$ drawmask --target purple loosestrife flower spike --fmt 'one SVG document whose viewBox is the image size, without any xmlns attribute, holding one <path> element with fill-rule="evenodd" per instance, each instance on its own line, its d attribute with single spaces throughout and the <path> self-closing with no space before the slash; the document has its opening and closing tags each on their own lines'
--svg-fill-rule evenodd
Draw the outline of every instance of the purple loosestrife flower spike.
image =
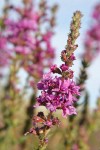
<svg viewBox="0 0 100 150">
<path fill-rule="evenodd" d="M 29 129 L 31 130 L 24 135 L 26 135 L 29 133 L 35 134 L 38 136 L 40 143 L 39 147 L 43 149 L 45 149 L 47 142 L 46 142 L 48 130 L 53 126 L 55 125 L 59 125 L 60 123 L 59 119 L 54 117 L 53 114 L 57 109 L 62 110 L 62 114 L 64 118 L 65 117 L 68 115 L 70 115 L 77 114 L 76 109 L 74 106 L 74 105 L 77 100 L 77 98 L 80 94 L 79 89 L 81 88 L 80 87 L 76 85 L 77 84 L 73 81 L 73 77 L 74 73 L 70 68 L 72 66 L 74 59 L 75 61 L 74 51 L 77 47 L 77 45 L 75 45 L 75 41 L 79 35 L 80 22 L 80 18 L 82 17 L 81 13 L 78 11 L 76 11 L 73 16 L 73 20 L 72 20 L 70 29 L 70 33 L 68 37 L 67 44 L 65 48 L 66 49 L 61 52 L 61 58 L 63 62 L 59 68 L 56 64 L 52 66 L 51 67 L 49 72 L 43 75 L 43 78 L 38 82 L 37 86 L 40 91 L 41 89 L 41 94 L 36 98 L 37 102 L 35 106 L 33 107 L 44 106 L 50 111 L 46 117 L 43 112 L 40 112 L 36 115 L 38 116 L 33 116 L 33 128 Z M 41 133 L 43 138 L 41 140 Z"/>
<path fill-rule="evenodd" d="M 73 71 L 69 68 L 72 66 L 73 62 L 75 59 L 74 52 L 77 47 L 78 47 L 75 43 L 75 42 L 79 35 L 80 22 L 82 15 L 80 12 L 81 11 L 76 11 L 73 16 L 70 28 L 70 33 L 68 36 L 67 44 L 65 48 L 66 49 L 61 52 L 61 58 L 64 63 L 59 67 L 56 66 L 58 65 L 53 65 L 49 73 L 43 75 L 43 79 L 37 84 L 38 89 L 41 90 L 41 94 L 40 95 L 37 99 L 37 104 L 40 106 L 45 106 L 51 113 L 57 111 L 55 110 L 59 109 L 63 111 L 63 115 L 64 117 L 68 115 L 76 114 L 76 110 L 74 106 L 74 104 L 77 100 L 76 97 L 80 95 L 79 91 L 80 87 L 76 85 L 74 81 L 73 80 Z M 56 73 L 60 74 L 59 76 L 55 75 L 55 76 L 52 74 Z"/>
</svg>

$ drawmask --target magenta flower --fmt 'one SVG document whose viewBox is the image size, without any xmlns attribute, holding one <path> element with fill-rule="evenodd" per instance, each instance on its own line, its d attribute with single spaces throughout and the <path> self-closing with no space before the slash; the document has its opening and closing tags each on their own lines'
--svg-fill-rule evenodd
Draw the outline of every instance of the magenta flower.
<svg viewBox="0 0 100 150">
<path fill-rule="evenodd" d="M 65 48 L 66 49 L 61 52 L 61 58 L 63 62 L 63 64 L 59 67 L 56 66 L 58 65 L 52 65 L 49 73 L 43 75 L 43 77 L 40 82 L 38 82 L 37 86 L 40 91 L 41 89 L 41 93 L 39 97 L 37 97 L 37 104 L 34 106 L 45 106 L 51 113 L 56 111 L 58 109 L 62 110 L 63 114 L 64 117 L 68 115 L 76 114 L 76 110 L 74 106 L 74 104 L 77 100 L 77 98 L 80 94 L 79 91 L 80 87 L 76 85 L 74 81 L 73 80 L 73 72 L 70 68 L 73 64 L 73 62 L 75 59 L 74 53 L 73 53 L 77 47 L 77 45 L 73 44 L 79 35 L 80 22 L 80 18 L 82 17 L 81 13 L 78 11 L 77 10 L 73 17 L 73 19 L 78 20 L 77 25 L 74 29 L 74 26 L 75 22 L 73 21 L 71 24 L 71 32 L 68 37 L 67 44 Z M 55 75 L 55 76 L 52 75 L 55 73 L 59 74 L 59 76 Z"/>
<path fill-rule="evenodd" d="M 45 10 L 43 10 L 39 8 L 35 8 L 33 3 L 28 4 L 27 3 L 28 7 L 23 6 L 25 7 L 20 8 L 13 6 L 9 6 L 9 11 L 12 10 L 12 12 L 16 13 L 17 15 L 16 19 L 14 21 L 9 15 L 8 17 L 4 19 L 5 29 L 4 31 L 6 34 L 7 43 L 11 46 L 11 49 L 12 55 L 16 57 L 16 53 L 20 61 L 21 67 L 23 67 L 28 74 L 35 78 L 39 79 L 42 77 L 44 69 L 51 66 L 52 64 L 52 62 L 55 56 L 55 50 L 52 45 L 51 42 L 53 34 L 54 35 L 53 31 L 53 27 L 51 24 L 52 15 L 54 17 L 55 13 L 54 15 L 50 7 L 48 7 L 46 1 L 41 7 L 45 8 Z M 44 29 L 44 25 L 47 27 L 45 31 Z M 49 11 L 51 14 L 51 16 L 48 15 Z M 26 59 L 27 57 L 27 61 Z"/>
<path fill-rule="evenodd" d="M 31 32 L 35 32 L 36 31 L 38 26 L 38 22 L 34 21 L 36 20 L 31 20 L 28 18 L 23 18 L 23 19 L 15 21 L 15 23 L 13 20 L 9 19 L 5 20 L 5 24 L 6 28 L 7 38 L 8 42 L 10 42 L 14 48 L 12 50 L 18 53 L 24 55 L 29 54 L 33 51 L 32 50 L 36 48 L 36 43 L 35 36 L 34 38 L 31 34 Z"/>
<path fill-rule="evenodd" d="M 60 66 L 60 67 L 62 71 L 64 71 L 68 70 L 69 67 L 67 65 L 63 64 Z"/>
<path fill-rule="evenodd" d="M 33 117 L 33 128 L 28 132 L 25 134 L 31 133 L 36 134 L 39 138 L 41 144 L 41 134 L 43 134 L 43 138 L 42 140 L 44 144 L 44 138 L 48 133 L 47 131 L 54 125 L 59 125 L 60 122 L 58 118 L 55 118 L 53 113 L 57 111 L 58 110 L 62 110 L 62 114 L 64 118 L 65 117 L 69 115 L 75 115 L 77 114 L 75 106 L 75 102 L 77 101 L 77 97 L 81 94 L 80 93 L 79 91 L 80 87 L 76 85 L 76 84 L 73 80 L 73 76 L 74 74 L 72 70 L 70 68 L 73 64 L 73 62 L 75 59 L 74 53 L 73 53 L 77 47 L 77 45 L 75 45 L 75 41 L 79 35 L 80 21 L 80 20 L 82 16 L 80 12 L 81 11 L 76 11 L 73 16 L 72 19 L 73 17 L 72 23 L 71 21 L 70 33 L 68 36 L 67 44 L 65 47 L 65 51 L 64 49 L 61 53 L 61 60 L 64 62 L 59 66 L 61 67 L 57 67 L 57 65 L 52 65 L 49 72 L 43 75 L 43 78 L 38 82 L 37 87 L 41 92 L 41 93 L 36 99 L 37 102 L 34 107 L 45 106 L 49 112 L 47 116 L 45 116 L 43 112 L 39 112 L 35 118 Z M 43 37 L 43 38 L 47 43 L 48 46 L 48 39 L 52 38 L 51 37 L 51 34 L 48 34 Z M 43 145 L 40 146 L 43 147 Z"/>
<path fill-rule="evenodd" d="M 79 87 L 75 85 L 75 82 L 69 79 L 65 79 L 61 77 L 56 77 L 58 76 L 53 77 L 51 72 L 48 72 L 50 73 L 44 75 L 42 80 L 38 83 L 38 89 L 41 90 L 41 94 L 37 99 L 39 105 L 43 105 L 44 106 L 52 112 L 57 111 L 55 110 L 59 109 L 63 110 L 63 116 L 69 115 L 76 114 L 76 110 L 73 105 L 76 100 L 77 102 L 76 96 L 80 95 L 79 94 Z"/>
<path fill-rule="evenodd" d="M 51 72 L 55 72 L 57 69 L 57 65 L 55 64 L 56 65 L 52 65 L 50 69 L 51 69 Z"/>
</svg>

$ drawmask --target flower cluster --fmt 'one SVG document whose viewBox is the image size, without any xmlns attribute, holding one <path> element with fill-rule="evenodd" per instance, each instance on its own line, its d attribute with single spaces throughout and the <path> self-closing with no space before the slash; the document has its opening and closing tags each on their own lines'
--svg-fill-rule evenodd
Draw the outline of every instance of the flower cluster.
<svg viewBox="0 0 100 150">
<path fill-rule="evenodd" d="M 21 67 L 23 67 L 25 71 L 33 77 L 39 79 L 40 79 L 43 74 L 43 72 L 44 68 L 49 67 L 50 67 L 55 56 L 55 50 L 51 43 L 52 38 L 54 34 L 53 28 L 55 24 L 55 15 L 57 8 L 56 4 L 52 7 L 48 7 L 47 2 L 44 0 L 39 3 L 39 7 L 37 8 L 35 8 L 35 4 L 31 1 L 30 3 L 24 2 L 25 4 L 24 6 L 19 8 L 15 6 L 10 5 L 6 8 L 9 13 L 10 11 L 15 13 L 16 17 L 16 19 L 11 18 L 8 13 L 8 15 L 3 18 L 4 29 L 5 37 L 4 37 L 10 47 L 10 50 L 13 57 L 17 57 L 17 61 L 18 59 L 20 62 Z M 43 29 L 46 27 L 46 30 Z M 1 49 L 0 49 L 1 52 L 3 50 Z M 50 14 L 50 15 L 47 14 L 51 13 Z"/>
<path fill-rule="evenodd" d="M 79 94 L 79 86 L 77 86 L 73 80 L 73 71 L 69 68 L 72 66 L 73 62 L 75 59 L 74 53 L 73 53 L 77 47 L 77 45 L 75 45 L 75 41 L 79 35 L 80 22 L 80 18 L 82 17 L 81 13 L 78 11 L 77 10 L 75 14 L 74 12 L 73 20 L 71 24 L 71 31 L 68 37 L 67 44 L 65 48 L 66 49 L 61 52 L 61 58 L 64 63 L 59 67 L 56 66 L 58 65 L 53 65 L 51 68 L 50 72 L 44 75 L 42 80 L 37 85 L 39 90 L 42 90 L 41 94 L 37 99 L 37 105 L 41 106 L 45 106 L 50 112 L 54 112 L 58 109 L 62 110 L 63 112 L 63 116 L 69 115 L 76 114 L 76 110 L 74 106 L 74 104 L 77 100 L 77 98 L 76 98 Z M 53 76 L 54 73 L 58 73 L 60 75 L 58 76 Z"/>
<path fill-rule="evenodd" d="M 43 91 L 42 92 L 41 95 L 37 98 L 38 104 L 41 105 L 46 106 L 46 108 L 52 112 L 56 111 L 58 109 L 62 109 L 63 111 L 63 116 L 69 115 L 76 114 L 76 110 L 73 105 L 75 101 L 77 101 L 76 97 L 74 96 L 79 95 L 79 87 L 75 85 L 75 82 L 69 79 L 63 79 L 65 78 L 54 76 L 56 77 L 52 77 L 52 74 L 50 73 L 44 75 L 42 80 L 38 83 L 38 89 Z"/>
<path fill-rule="evenodd" d="M 28 133 L 32 133 L 38 136 L 40 141 L 40 147 L 45 147 L 46 141 L 45 143 L 46 135 L 46 134 L 50 128 L 54 125 L 58 125 L 59 123 L 59 119 L 54 117 L 53 114 L 55 112 L 58 110 L 62 110 L 63 117 L 65 117 L 69 115 L 75 115 L 77 114 L 76 109 L 74 105 L 77 100 L 77 98 L 80 94 L 79 89 L 81 88 L 80 87 L 76 85 L 76 84 L 73 80 L 74 72 L 69 68 L 72 66 L 74 59 L 75 61 L 74 51 L 76 50 L 77 46 L 75 43 L 76 40 L 79 35 L 80 22 L 82 15 L 80 11 L 76 11 L 73 16 L 73 19 L 71 23 L 70 29 L 70 33 L 68 37 L 67 44 L 65 47 L 65 51 L 64 49 L 61 53 L 61 59 L 63 62 L 59 68 L 56 64 L 51 66 L 50 70 L 48 73 L 44 74 L 42 79 L 38 82 L 37 86 L 38 90 L 41 90 L 41 94 L 38 96 L 36 100 L 38 102 L 33 106 L 36 107 L 41 106 L 45 106 L 49 112 L 47 117 L 44 116 L 43 112 L 39 112 L 35 117 L 33 122 L 33 128 L 31 128 L 29 132 L 26 133 L 26 136 Z M 41 134 L 43 134 L 42 139 L 41 141 Z M 42 126 L 39 124 L 42 123 Z"/>
<path fill-rule="evenodd" d="M 9 42 L 15 46 L 13 50 L 17 53 L 21 54 L 26 55 L 30 53 L 33 48 L 34 51 L 35 45 L 35 38 L 33 37 L 32 36 L 30 32 L 32 31 L 35 32 L 37 30 L 38 26 L 38 14 L 37 14 L 33 11 L 33 7 L 25 9 L 24 7 L 24 9 L 20 8 L 20 9 L 17 8 L 12 6 L 11 8 L 11 6 L 9 7 L 18 12 L 23 11 L 23 14 L 20 14 L 21 16 L 22 17 L 16 20 L 15 21 L 9 18 L 5 19 L 5 23 L 7 35 L 7 40 L 8 38 Z M 30 13 L 30 17 L 29 15 Z"/>
</svg>

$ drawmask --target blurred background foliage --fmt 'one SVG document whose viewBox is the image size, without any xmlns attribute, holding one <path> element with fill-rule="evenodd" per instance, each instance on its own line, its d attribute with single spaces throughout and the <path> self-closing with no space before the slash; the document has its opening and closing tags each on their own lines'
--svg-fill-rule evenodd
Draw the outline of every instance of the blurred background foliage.
<svg viewBox="0 0 100 150">
<path fill-rule="evenodd" d="M 12 2 L 14 1 L 5 0 L 0 8 L 0 75 L 0 149 L 3 150 L 23 150 L 21 149 L 30 150 L 37 149 L 39 141 L 37 137 L 32 134 L 27 136 L 23 135 L 32 127 L 32 117 L 36 114 L 38 110 L 34 111 L 33 105 L 36 101 L 36 97 L 38 94 L 37 87 L 37 83 L 41 78 L 44 72 L 46 72 L 56 58 L 57 63 L 59 64 L 58 56 L 59 52 L 56 50 L 59 45 L 59 41 L 63 43 L 62 35 L 55 39 L 56 29 L 56 18 L 58 11 L 59 13 L 60 6 L 53 3 L 53 7 L 48 1 L 43 0 L 37 1 L 26 0 L 22 0 L 17 3 Z M 79 56 L 80 66 L 75 62 L 75 68 L 73 68 L 77 75 L 77 83 L 81 88 L 81 94 L 78 98 L 79 102 L 75 104 L 78 112 L 76 116 L 72 116 L 62 119 L 61 113 L 57 111 L 56 115 L 62 120 L 60 127 L 55 127 L 51 130 L 50 135 L 50 140 L 47 147 L 47 150 L 100 150 L 100 144 L 99 140 L 100 134 L 100 97 L 95 96 L 96 105 L 93 109 L 90 106 L 92 102 L 91 99 L 91 95 L 95 94 L 95 90 L 94 93 L 88 92 L 86 84 L 89 77 L 89 69 L 92 65 L 97 57 L 100 51 L 100 3 L 97 3 L 91 11 L 91 19 L 89 18 L 92 23 L 85 32 L 82 42 L 79 42 L 79 50 L 82 44 L 83 50 L 81 56 Z M 98 78 L 93 86 L 96 87 L 99 83 Z M 66 21 L 62 22 L 68 27 L 67 19 L 66 15 Z M 46 113 L 48 112 L 43 108 L 39 108 Z M 93 72 L 94 74 L 98 73 L 94 70 Z M 83 29 L 84 24 L 80 25 Z M 70 11 L 68 14 L 72 15 Z M 79 71 L 76 70 L 80 67 Z"/>
</svg>

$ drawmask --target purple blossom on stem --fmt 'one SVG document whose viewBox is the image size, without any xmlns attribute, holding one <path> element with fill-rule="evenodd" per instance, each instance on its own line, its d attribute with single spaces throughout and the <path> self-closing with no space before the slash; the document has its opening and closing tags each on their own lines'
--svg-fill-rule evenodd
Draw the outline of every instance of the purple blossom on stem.
<svg viewBox="0 0 100 150">
<path fill-rule="evenodd" d="M 63 111 L 63 115 L 64 117 L 68 115 L 76 114 L 76 110 L 74 106 L 74 104 L 77 100 L 77 98 L 76 97 L 80 95 L 79 92 L 80 87 L 76 85 L 76 84 L 73 80 L 73 71 L 68 67 L 72 66 L 74 59 L 75 61 L 74 51 L 77 47 L 78 46 L 74 44 L 75 42 L 75 40 L 79 35 L 80 22 L 81 14 L 78 10 L 74 15 L 73 18 L 74 21 L 72 21 L 71 26 L 71 32 L 68 37 L 67 44 L 65 48 L 66 49 L 61 52 L 61 58 L 64 63 L 64 64 L 61 65 L 59 69 L 56 64 L 51 67 L 51 71 L 48 73 L 43 75 L 43 79 L 37 84 L 38 89 L 41 90 L 41 94 L 37 99 L 37 105 L 42 106 L 44 106 L 52 113 L 59 109 Z M 53 76 L 53 73 L 57 73 L 61 75 L 59 76 Z M 75 24 L 75 20 L 77 21 L 77 25 Z"/>
<path fill-rule="evenodd" d="M 41 93 L 41 94 L 37 99 L 38 103 L 41 107 L 42 104 L 44 106 L 52 112 L 56 111 L 56 109 L 62 109 L 63 111 L 63 116 L 69 115 L 76 114 L 76 111 L 73 105 L 76 100 L 76 95 L 79 95 L 79 87 L 75 85 L 75 82 L 69 79 L 63 79 L 65 78 L 54 76 L 56 77 L 52 77 L 52 74 L 50 73 L 44 75 L 42 80 L 38 83 L 38 89 L 43 91 Z"/>
<path fill-rule="evenodd" d="M 68 66 L 64 64 L 63 63 L 60 67 L 61 70 L 64 71 L 68 70 Z"/>
<path fill-rule="evenodd" d="M 82 16 L 80 11 L 76 11 L 73 16 L 73 19 L 71 23 L 70 29 L 70 33 L 68 37 L 67 44 L 65 48 L 66 49 L 61 52 L 61 60 L 64 62 L 59 66 L 61 67 L 57 67 L 57 65 L 52 65 L 49 72 L 43 75 L 43 78 L 38 82 L 37 87 L 40 91 L 41 89 L 41 94 L 37 97 L 36 101 L 37 101 L 36 105 L 33 107 L 45 106 L 49 112 L 47 117 L 45 117 L 43 112 L 39 112 L 35 118 L 33 117 L 34 118 L 33 127 L 30 131 L 25 134 L 32 133 L 38 135 L 40 142 L 40 147 L 45 147 L 46 142 L 44 142 L 46 138 L 45 135 L 46 135 L 46 131 L 52 127 L 54 125 L 58 125 L 59 123 L 59 119 L 54 117 L 53 114 L 54 112 L 58 110 L 62 110 L 62 114 L 64 118 L 65 117 L 69 115 L 75 115 L 77 114 L 76 109 L 74 105 L 77 100 L 77 98 L 80 94 L 79 89 L 81 88 L 74 82 L 73 77 L 74 73 L 73 72 L 70 68 L 73 64 L 73 62 L 75 59 L 74 52 L 77 47 L 77 45 L 75 45 L 75 42 L 78 36 L 79 36 L 80 20 Z M 40 134 L 42 134 L 44 135 L 41 141 L 41 138 Z"/>
</svg>

